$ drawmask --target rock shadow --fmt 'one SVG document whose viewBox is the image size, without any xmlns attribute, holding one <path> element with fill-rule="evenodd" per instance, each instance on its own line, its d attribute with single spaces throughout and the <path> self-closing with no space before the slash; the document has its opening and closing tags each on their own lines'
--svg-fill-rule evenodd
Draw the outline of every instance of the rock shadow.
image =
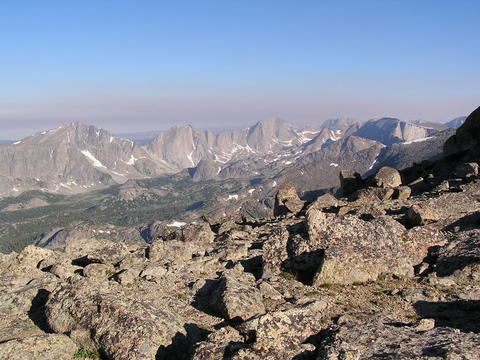
<svg viewBox="0 0 480 360">
<path fill-rule="evenodd" d="M 174 337 L 171 344 L 167 346 L 161 346 L 158 350 L 156 356 L 156 360 L 188 360 L 192 358 L 194 353 L 196 344 L 205 340 L 210 332 L 197 326 L 195 323 L 186 323 L 184 327 L 186 334 L 178 332 Z"/>
<path fill-rule="evenodd" d="M 212 316 L 219 316 L 212 308 L 211 303 L 211 297 L 218 284 L 218 280 L 206 280 L 205 284 L 198 290 L 191 305 L 196 309 L 205 313 Z"/>
<path fill-rule="evenodd" d="M 312 251 L 299 254 L 301 255 L 294 256 L 289 258 L 282 263 L 282 269 L 295 275 L 296 280 L 300 281 L 305 285 L 313 285 L 316 275 L 320 273 L 323 266 L 325 251 L 322 249 Z"/>
<path fill-rule="evenodd" d="M 49 296 L 50 292 L 44 289 L 39 289 L 35 296 L 32 300 L 31 306 L 28 312 L 28 316 L 33 322 L 33 323 L 43 331 L 47 333 L 53 333 L 53 331 L 50 327 L 47 320 L 45 312 L 45 306 Z"/>
<path fill-rule="evenodd" d="M 414 304 L 414 308 L 418 315 L 424 318 L 431 318 L 435 320 L 436 327 L 446 327 L 459 329 L 460 331 L 467 332 L 480 332 L 480 300 L 455 300 L 457 301 L 443 302 L 439 302 L 419 301 Z"/>
<path fill-rule="evenodd" d="M 441 230 L 445 231 L 459 230 L 462 231 L 476 229 L 480 226 L 480 212 L 477 212 L 467 215 L 448 225 Z"/>
</svg>

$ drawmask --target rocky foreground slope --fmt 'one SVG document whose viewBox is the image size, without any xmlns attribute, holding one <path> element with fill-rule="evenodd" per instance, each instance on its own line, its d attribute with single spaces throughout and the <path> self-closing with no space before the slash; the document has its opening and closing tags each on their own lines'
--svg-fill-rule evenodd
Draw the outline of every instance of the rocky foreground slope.
<svg viewBox="0 0 480 360">
<path fill-rule="evenodd" d="M 369 179 L 363 180 L 356 173 L 341 172 L 342 196 L 325 194 L 309 205 L 300 200 L 292 186 L 281 187 L 275 201 L 275 219 L 217 224 L 202 222 L 188 224 L 178 229 L 163 229 L 152 244 L 143 246 L 84 238 L 70 242 L 58 251 L 28 245 L 22 252 L 0 256 L 0 359 L 68 359 L 77 358 L 156 359 L 473 359 L 480 358 L 480 180 L 477 162 L 480 145 L 473 134 L 480 124 L 478 109 L 467 120 L 454 139 L 446 143 L 447 158 L 438 162 L 425 162 L 400 173 L 392 168 L 382 168 Z M 468 146 L 462 141 L 468 136 Z"/>
</svg>

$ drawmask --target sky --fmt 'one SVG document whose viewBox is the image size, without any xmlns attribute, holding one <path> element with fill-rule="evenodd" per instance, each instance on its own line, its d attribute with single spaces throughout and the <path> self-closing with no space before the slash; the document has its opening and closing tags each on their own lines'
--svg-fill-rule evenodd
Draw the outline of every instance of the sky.
<svg viewBox="0 0 480 360">
<path fill-rule="evenodd" d="M 15 139 L 31 133 L 74 121 L 95 125 L 117 133 L 165 129 L 170 126 L 190 124 L 196 127 L 241 127 L 272 116 L 283 118 L 293 124 L 314 124 L 330 118 L 347 117 L 362 119 L 392 116 L 407 120 L 419 119 L 444 122 L 461 115 L 467 115 L 480 104 L 480 1 L 474 0 L 397 0 L 360 1 L 282 0 L 178 0 L 28 1 L 0 1 L 0 139 Z"/>
</svg>

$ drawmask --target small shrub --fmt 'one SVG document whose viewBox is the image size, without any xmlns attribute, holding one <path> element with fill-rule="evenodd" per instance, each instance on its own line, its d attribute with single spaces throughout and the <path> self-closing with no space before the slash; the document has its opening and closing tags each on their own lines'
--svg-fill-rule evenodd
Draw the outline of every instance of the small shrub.
<svg viewBox="0 0 480 360">
<path fill-rule="evenodd" d="M 181 293 L 183 294 L 178 294 L 177 297 L 179 300 L 184 301 L 188 301 L 188 295 L 186 294 Z"/>
<path fill-rule="evenodd" d="M 86 349 L 82 348 L 80 348 L 75 352 L 74 357 L 76 359 L 99 359 L 99 355 L 98 352 L 94 351 L 90 351 Z"/>
<path fill-rule="evenodd" d="M 282 271 L 281 275 L 286 279 L 289 280 L 296 280 L 296 278 L 295 274 L 291 273 L 292 272 Z"/>
<path fill-rule="evenodd" d="M 333 287 L 333 284 L 331 283 L 325 283 L 319 286 L 322 288 L 329 289 Z"/>
</svg>

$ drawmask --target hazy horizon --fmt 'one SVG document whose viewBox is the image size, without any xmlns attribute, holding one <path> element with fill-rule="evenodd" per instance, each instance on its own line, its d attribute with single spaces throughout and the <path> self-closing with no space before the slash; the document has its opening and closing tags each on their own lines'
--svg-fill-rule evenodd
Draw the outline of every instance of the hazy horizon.
<svg viewBox="0 0 480 360">
<path fill-rule="evenodd" d="M 443 122 L 468 114 L 479 105 L 478 86 L 480 82 L 477 20 L 480 14 L 480 3 L 473 1 L 405 1 L 401 2 L 343 1 L 328 3 L 317 1 L 267 1 L 249 2 L 193 1 L 162 2 L 140 1 L 67 3 L 60 1 L 21 1 L 0 3 L 0 128 L 0 139 L 17 139 L 32 133 L 76 121 L 106 129 L 113 133 L 159 131 L 174 125 L 190 124 L 196 128 L 243 127 L 269 117 L 278 117 L 295 124 L 315 124 L 330 118 L 349 117 L 363 120 L 388 116 L 408 120 Z"/>
</svg>

